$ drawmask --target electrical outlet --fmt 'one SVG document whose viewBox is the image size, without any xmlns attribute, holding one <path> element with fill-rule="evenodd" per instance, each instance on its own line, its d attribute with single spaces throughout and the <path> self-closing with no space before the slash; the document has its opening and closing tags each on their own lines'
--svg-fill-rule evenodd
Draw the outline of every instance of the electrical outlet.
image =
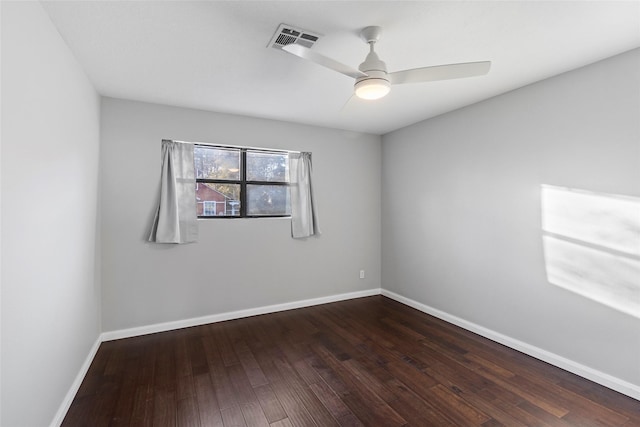
<svg viewBox="0 0 640 427">
<path fill-rule="evenodd" d="M 359 275 L 360 279 L 364 279 L 365 277 L 365 270 L 360 270 L 360 271 Z"/>
</svg>

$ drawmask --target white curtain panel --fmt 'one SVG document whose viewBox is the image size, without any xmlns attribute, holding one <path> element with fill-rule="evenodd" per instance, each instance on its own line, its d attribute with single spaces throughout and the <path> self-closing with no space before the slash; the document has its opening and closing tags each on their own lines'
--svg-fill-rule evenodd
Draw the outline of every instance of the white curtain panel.
<svg viewBox="0 0 640 427">
<path fill-rule="evenodd" d="M 291 232 L 293 238 L 305 238 L 314 235 L 321 235 L 319 227 L 317 215 L 317 208 L 314 196 L 312 181 L 312 174 L 311 153 L 307 152 L 300 153 L 289 153 L 289 160 L 290 189 L 291 197 Z"/>
<path fill-rule="evenodd" d="M 162 159 L 161 184 L 159 204 L 148 241 L 158 243 L 170 243 L 179 244 L 196 242 L 198 237 L 198 229 L 196 208 L 194 160 L 194 144 L 163 140 L 162 145 Z"/>
</svg>

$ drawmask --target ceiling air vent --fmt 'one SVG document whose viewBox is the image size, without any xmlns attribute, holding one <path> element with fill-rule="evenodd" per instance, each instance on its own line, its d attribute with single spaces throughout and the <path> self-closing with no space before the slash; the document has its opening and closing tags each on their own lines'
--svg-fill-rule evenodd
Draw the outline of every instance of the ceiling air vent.
<svg viewBox="0 0 640 427">
<path fill-rule="evenodd" d="M 289 25 L 285 24 L 280 24 L 280 25 L 269 43 L 267 47 L 271 47 L 279 49 L 289 44 L 298 44 L 310 49 L 321 36 L 318 34 Z"/>
</svg>

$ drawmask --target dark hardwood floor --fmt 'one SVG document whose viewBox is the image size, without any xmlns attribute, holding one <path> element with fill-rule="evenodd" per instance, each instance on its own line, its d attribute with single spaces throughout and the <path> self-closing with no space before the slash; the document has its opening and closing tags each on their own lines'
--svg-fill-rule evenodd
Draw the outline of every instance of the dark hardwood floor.
<svg viewBox="0 0 640 427">
<path fill-rule="evenodd" d="M 63 426 L 338 426 L 605 426 L 640 426 L 640 402 L 381 296 L 358 299 L 103 343 L 64 421 Z"/>
</svg>

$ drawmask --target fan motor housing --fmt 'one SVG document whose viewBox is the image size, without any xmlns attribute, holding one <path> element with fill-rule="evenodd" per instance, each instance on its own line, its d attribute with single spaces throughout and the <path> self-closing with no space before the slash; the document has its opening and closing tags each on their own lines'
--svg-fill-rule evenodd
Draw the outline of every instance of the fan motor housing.
<svg viewBox="0 0 640 427">
<path fill-rule="evenodd" d="M 389 82 L 389 80 L 387 76 L 387 72 L 382 70 L 370 70 L 366 71 L 364 70 L 360 70 L 367 74 L 367 76 L 360 77 L 356 79 L 356 84 L 362 81 L 367 80 L 375 79 L 380 80 L 384 80 L 388 82 Z"/>
</svg>

